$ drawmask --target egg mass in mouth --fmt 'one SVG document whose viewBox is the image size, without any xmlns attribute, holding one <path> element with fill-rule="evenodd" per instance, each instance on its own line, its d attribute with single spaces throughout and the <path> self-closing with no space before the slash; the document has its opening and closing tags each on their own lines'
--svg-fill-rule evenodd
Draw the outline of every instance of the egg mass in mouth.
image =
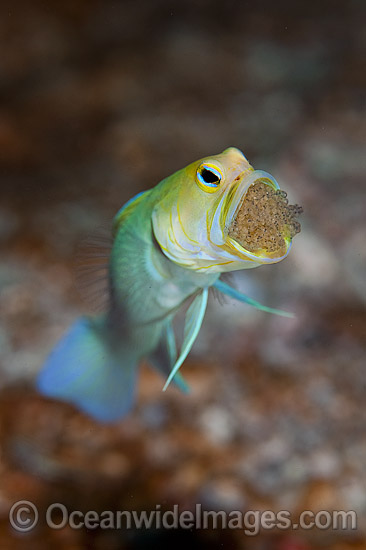
<svg viewBox="0 0 366 550">
<path fill-rule="evenodd" d="M 248 251 L 254 254 L 264 254 L 274 257 L 281 257 L 285 255 L 290 241 L 302 229 L 296 217 L 303 212 L 303 208 L 298 205 L 289 205 L 286 192 L 275 188 L 259 180 L 250 186 L 240 206 L 229 227 L 228 236 L 233 239 Z"/>
</svg>

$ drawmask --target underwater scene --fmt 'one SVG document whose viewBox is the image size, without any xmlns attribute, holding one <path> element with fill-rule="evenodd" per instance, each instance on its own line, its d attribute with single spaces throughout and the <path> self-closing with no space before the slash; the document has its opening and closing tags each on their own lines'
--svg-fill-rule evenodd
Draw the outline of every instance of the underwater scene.
<svg viewBox="0 0 366 550">
<path fill-rule="evenodd" d="M 6 550 L 125 550 L 178 549 L 247 550 L 366 550 L 366 149 L 366 33 L 366 4 L 362 0 L 282 1 L 71 0 L 50 2 L 2 2 L 0 25 L 0 548 Z"/>
</svg>

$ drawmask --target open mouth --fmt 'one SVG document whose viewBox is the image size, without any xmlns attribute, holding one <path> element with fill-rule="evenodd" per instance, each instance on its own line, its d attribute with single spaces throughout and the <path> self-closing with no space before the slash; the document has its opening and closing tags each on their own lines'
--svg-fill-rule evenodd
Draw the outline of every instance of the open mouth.
<svg viewBox="0 0 366 550">
<path fill-rule="evenodd" d="M 287 194 L 270 183 L 262 179 L 258 179 L 248 187 L 248 188 L 234 215 L 228 228 L 228 236 L 251 254 L 271 258 L 279 258 L 285 256 L 293 237 L 302 230 L 297 218 L 303 211 L 301 206 L 288 204 Z"/>
</svg>

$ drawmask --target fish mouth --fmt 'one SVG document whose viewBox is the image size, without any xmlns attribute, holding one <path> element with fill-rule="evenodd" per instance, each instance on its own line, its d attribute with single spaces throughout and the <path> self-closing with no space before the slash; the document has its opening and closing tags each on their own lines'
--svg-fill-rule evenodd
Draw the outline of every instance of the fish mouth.
<svg viewBox="0 0 366 550">
<path fill-rule="evenodd" d="M 224 223 L 224 230 L 226 237 L 226 244 L 248 258 L 261 263 L 275 263 L 286 257 L 290 249 L 293 237 L 302 229 L 296 217 L 304 210 L 298 205 L 289 205 L 286 192 L 281 190 L 276 180 L 269 174 L 263 171 L 257 170 L 243 175 L 243 177 L 233 189 L 227 203 L 228 205 Z"/>
</svg>

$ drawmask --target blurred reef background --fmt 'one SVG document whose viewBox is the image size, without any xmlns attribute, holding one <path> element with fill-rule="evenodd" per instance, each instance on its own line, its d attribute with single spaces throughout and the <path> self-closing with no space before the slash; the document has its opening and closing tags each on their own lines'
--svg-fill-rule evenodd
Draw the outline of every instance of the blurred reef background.
<svg viewBox="0 0 366 550">
<path fill-rule="evenodd" d="M 0 549 L 92 549 L 211 548 L 269 550 L 366 549 L 366 309 L 365 92 L 366 3 L 362 0 L 154 1 L 71 0 L 1 2 L 0 46 Z M 237 145 L 255 167 L 269 171 L 289 194 L 290 201 L 303 205 L 302 232 L 295 240 L 290 256 L 281 264 L 236 274 L 235 281 L 241 290 L 268 305 L 295 312 L 296 320 L 273 317 L 229 300 L 223 305 L 211 299 L 202 331 L 192 353 L 181 369 L 192 389 L 188 397 L 171 388 L 162 394 L 163 379 L 143 364 L 135 409 L 124 421 L 112 426 L 101 426 L 67 405 L 42 399 L 33 389 L 34 379 L 50 349 L 72 321 L 88 309 L 75 288 L 74 251 L 82 239 L 111 218 L 126 200 L 196 159 Z M 51 502 L 62 502 L 71 510 L 128 510 L 171 509 L 174 503 L 189 511 L 199 502 L 207 510 L 290 510 L 295 517 L 303 510 L 355 510 L 358 514 L 358 531 L 264 531 L 254 538 L 237 531 L 170 531 L 126 532 L 73 530 L 51 531 L 42 523 L 29 534 L 19 535 L 9 527 L 8 510 L 20 498 L 34 501 L 42 514 Z"/>
</svg>

